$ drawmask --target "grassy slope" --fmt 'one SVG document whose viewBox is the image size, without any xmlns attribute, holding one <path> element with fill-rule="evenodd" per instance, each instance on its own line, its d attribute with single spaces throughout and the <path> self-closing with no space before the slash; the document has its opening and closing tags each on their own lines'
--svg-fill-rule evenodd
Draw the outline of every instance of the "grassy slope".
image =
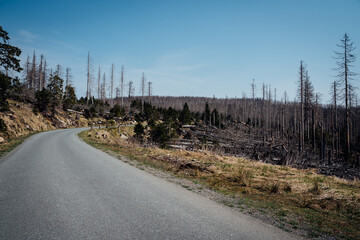
<svg viewBox="0 0 360 240">
<path fill-rule="evenodd" d="M 0 131 L 0 137 L 2 137 L 6 140 L 0 144 L 0 157 L 9 152 L 15 148 L 19 145 L 26 139 L 31 136 L 37 133 L 44 131 L 52 130 L 56 129 L 53 122 L 52 122 L 41 114 L 39 113 L 35 114 L 33 111 L 33 105 L 27 103 L 19 102 L 12 100 L 8 100 L 10 107 L 10 111 L 4 112 L 0 112 L 0 118 L 6 126 L 6 131 Z M 67 114 L 60 110 L 58 110 L 54 120 L 59 121 L 66 122 L 68 127 L 76 127 L 87 126 L 88 121 L 82 117 L 77 118 L 72 114 Z"/>
<path fill-rule="evenodd" d="M 307 236 L 316 237 L 325 234 L 347 239 L 360 239 L 360 181 L 348 181 L 338 178 L 320 175 L 311 170 L 300 170 L 283 166 L 275 166 L 245 159 L 226 156 L 220 156 L 207 151 L 197 152 L 178 150 L 167 150 L 156 148 L 145 148 L 120 138 L 117 128 L 106 131 L 96 130 L 82 132 L 79 136 L 90 144 L 100 149 L 112 151 L 135 160 L 142 164 L 173 173 L 179 177 L 186 178 L 229 197 L 224 203 L 231 207 L 235 207 L 251 214 L 261 215 L 272 221 L 281 228 L 291 231 L 306 230 Z M 131 128 L 127 127 L 126 129 L 120 129 L 123 134 L 131 135 Z"/>
</svg>

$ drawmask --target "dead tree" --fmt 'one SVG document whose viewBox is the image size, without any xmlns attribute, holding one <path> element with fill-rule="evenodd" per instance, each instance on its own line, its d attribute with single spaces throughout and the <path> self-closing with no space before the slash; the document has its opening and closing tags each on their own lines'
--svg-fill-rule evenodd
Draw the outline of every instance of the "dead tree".
<svg viewBox="0 0 360 240">
<path fill-rule="evenodd" d="M 45 58 L 44 60 L 44 65 L 42 75 L 43 73 L 42 82 L 42 88 L 43 90 L 46 86 L 47 82 L 47 76 L 48 78 L 47 71 L 48 71 L 47 68 L 47 62 Z"/>
<path fill-rule="evenodd" d="M 149 102 L 152 95 L 152 82 L 148 82 L 148 94 Z"/>
<path fill-rule="evenodd" d="M 145 83 L 146 85 L 145 80 L 145 76 L 143 72 L 141 83 L 141 87 L 142 103 L 142 113 L 144 109 L 144 104 L 143 104 L 145 93 Z"/>
<path fill-rule="evenodd" d="M 130 100 L 133 95 L 134 95 L 135 89 L 133 81 L 129 81 L 128 88 L 128 97 Z"/>
<path fill-rule="evenodd" d="M 72 86 L 72 79 L 71 68 L 66 68 L 66 73 L 65 77 L 66 81 L 65 80 L 66 84 L 65 86 Z"/>
<path fill-rule="evenodd" d="M 101 86 L 101 69 L 99 64 L 98 72 L 98 76 L 97 87 L 97 91 L 98 99 L 101 99 L 101 93 L 102 95 Z"/>
<path fill-rule="evenodd" d="M 101 99 L 104 104 L 106 101 L 106 76 L 104 71 L 103 76 L 103 83 L 101 88 L 102 92 L 102 94 Z"/>
<path fill-rule="evenodd" d="M 36 85 L 36 74 L 37 76 L 36 71 L 36 55 L 34 50 L 33 52 L 33 59 L 31 67 L 31 88 L 34 89 L 35 89 Z"/>
<path fill-rule="evenodd" d="M 349 96 L 351 85 L 351 81 L 356 74 L 349 69 L 354 66 L 351 64 L 356 60 L 356 56 L 353 52 L 355 49 L 352 42 L 347 33 L 345 33 L 343 38 L 339 40 L 342 42 L 336 45 L 341 49 L 341 52 L 335 51 L 336 57 L 335 55 L 336 63 L 339 66 L 335 69 L 338 71 L 338 81 L 339 85 L 343 85 L 344 86 L 343 90 L 345 107 L 345 141 L 347 157 L 349 157 L 350 153 L 350 129 L 349 100 Z"/>
<path fill-rule="evenodd" d="M 255 128 L 256 128 L 256 122 L 255 117 L 256 119 L 255 114 L 256 116 L 255 110 L 256 112 L 255 105 L 255 92 L 256 84 L 255 86 L 255 82 L 254 78 L 251 85 L 252 97 L 252 101 L 251 116 L 251 120 Z"/>
<path fill-rule="evenodd" d="M 113 95 L 114 79 L 114 64 L 112 64 L 111 72 L 111 76 L 110 91 L 110 103 L 112 107 L 113 105 Z"/>
<path fill-rule="evenodd" d="M 121 101 L 121 106 L 124 107 L 124 100 L 123 102 L 124 94 L 124 66 L 122 66 L 121 73 L 121 81 L 120 85 Z"/>
<path fill-rule="evenodd" d="M 27 88 L 31 88 L 31 67 L 30 58 L 28 54 L 27 57 L 24 68 L 24 83 L 26 87 Z"/>
<path fill-rule="evenodd" d="M 37 73 L 38 77 L 37 86 L 37 90 L 42 90 L 42 86 L 43 76 L 42 71 L 43 73 L 43 60 L 44 56 L 42 55 L 41 54 L 40 61 L 38 69 L 38 75 Z"/>
<path fill-rule="evenodd" d="M 89 100 L 91 96 L 91 83 L 90 68 L 90 54 L 88 51 L 87 67 L 87 93 L 86 91 L 87 105 L 89 102 Z"/>
<path fill-rule="evenodd" d="M 300 153 L 303 149 L 304 141 L 304 84 L 305 72 L 305 68 L 303 64 L 303 61 L 300 61 L 299 74 L 299 81 L 298 79 L 299 87 L 298 87 L 300 102 L 300 109 L 299 128 L 299 149 Z"/>
<path fill-rule="evenodd" d="M 310 80 L 310 77 L 307 70 L 305 71 L 304 82 L 304 98 L 303 96 L 304 104 L 304 127 L 306 127 L 307 136 L 307 140 L 311 139 L 310 138 L 310 122 L 312 109 L 313 105 L 314 97 L 314 89 L 312 84 Z"/>
<path fill-rule="evenodd" d="M 338 158 L 339 150 L 339 139 L 338 118 L 337 99 L 338 99 L 337 92 L 337 83 L 338 82 L 334 81 L 331 87 L 331 91 L 330 92 L 332 96 L 332 139 L 332 148 Z"/>
</svg>

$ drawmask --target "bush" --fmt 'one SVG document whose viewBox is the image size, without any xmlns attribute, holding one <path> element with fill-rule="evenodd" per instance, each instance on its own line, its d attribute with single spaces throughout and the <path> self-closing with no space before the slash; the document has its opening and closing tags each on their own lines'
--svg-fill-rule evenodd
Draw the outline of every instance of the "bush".
<svg viewBox="0 0 360 240">
<path fill-rule="evenodd" d="M 40 112 L 44 112 L 48 110 L 49 105 L 51 96 L 49 91 L 46 89 L 42 89 L 44 90 L 38 91 L 35 93 L 35 97 L 36 101 L 35 102 L 35 106 Z"/>
<path fill-rule="evenodd" d="M 270 188 L 269 192 L 271 193 L 275 193 L 274 194 L 279 192 L 279 184 L 277 183 L 272 183 L 270 187 Z"/>
<path fill-rule="evenodd" d="M 115 104 L 113 108 L 110 109 L 111 116 L 114 117 L 120 117 L 125 115 L 125 109 L 120 107 L 120 105 L 116 104 Z"/>
<path fill-rule="evenodd" d="M 140 138 L 142 138 L 144 134 L 144 128 L 141 123 L 138 122 L 135 126 L 134 128 L 135 136 L 135 137 Z"/>
<path fill-rule="evenodd" d="M 117 123 L 113 120 L 108 120 L 110 121 L 107 121 L 106 125 L 107 127 L 111 126 L 115 126 L 116 124 Z"/>
<path fill-rule="evenodd" d="M 174 129 L 168 124 L 164 123 L 162 123 L 154 126 L 150 132 L 151 138 L 153 141 L 161 145 L 159 147 L 166 148 L 170 140 L 175 137 Z"/>
</svg>

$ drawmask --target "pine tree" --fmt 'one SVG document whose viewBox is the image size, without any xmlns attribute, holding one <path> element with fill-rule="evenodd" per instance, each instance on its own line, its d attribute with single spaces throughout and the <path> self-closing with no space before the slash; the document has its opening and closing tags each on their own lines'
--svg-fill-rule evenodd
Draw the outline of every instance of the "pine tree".
<svg viewBox="0 0 360 240">
<path fill-rule="evenodd" d="M 70 85 L 67 85 L 65 88 L 65 90 L 63 98 L 63 110 L 70 109 L 73 107 L 77 100 L 75 92 L 75 88 Z"/>
<path fill-rule="evenodd" d="M 11 82 L 12 78 L 7 75 L 9 70 L 13 70 L 19 72 L 23 69 L 20 66 L 20 60 L 16 57 L 19 57 L 21 53 L 20 49 L 9 44 L 10 39 L 7 32 L 0 26 L 0 40 L 1 38 L 0 45 L 0 111 L 5 111 L 9 110 L 9 106 L 7 100 L 9 96 L 9 90 L 11 86 Z"/>
<path fill-rule="evenodd" d="M 52 108 L 52 113 L 55 114 L 55 111 L 56 107 L 61 107 L 62 100 L 63 94 L 63 79 L 61 78 L 57 75 L 52 75 L 49 80 L 49 83 L 47 87 L 49 91 L 51 97 L 50 98 L 50 104 Z"/>
<path fill-rule="evenodd" d="M 208 102 L 206 102 L 205 107 L 205 109 L 203 115 L 203 119 L 206 124 L 209 124 L 210 123 L 211 115 L 211 114 Z"/>
<path fill-rule="evenodd" d="M 187 103 L 186 101 L 181 112 L 179 120 L 180 120 L 180 121 L 183 125 L 190 124 L 191 122 L 191 114 Z"/>
</svg>

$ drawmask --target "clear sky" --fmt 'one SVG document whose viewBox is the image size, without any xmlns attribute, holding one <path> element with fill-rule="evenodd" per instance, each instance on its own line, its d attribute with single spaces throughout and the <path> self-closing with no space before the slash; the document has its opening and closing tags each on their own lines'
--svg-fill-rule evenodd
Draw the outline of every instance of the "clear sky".
<svg viewBox="0 0 360 240">
<path fill-rule="evenodd" d="M 86 91 L 86 71 L 87 53 L 90 52 L 96 77 L 98 66 L 109 75 L 112 62 L 116 68 L 116 81 L 119 82 L 121 65 L 125 66 L 125 81 L 134 81 L 138 95 L 142 72 L 145 72 L 147 80 L 153 82 L 154 95 L 226 97 L 241 97 L 243 92 L 250 96 L 250 84 L 254 78 L 257 85 L 257 96 L 261 95 L 261 83 L 271 84 L 271 88 L 277 88 L 279 100 L 286 89 L 291 99 L 295 98 L 296 84 L 300 59 L 306 63 L 316 92 L 320 92 L 325 104 L 329 98 L 328 93 L 336 72 L 332 70 L 336 66 L 333 57 L 340 39 L 346 31 L 357 47 L 356 52 L 358 59 L 353 70 L 360 73 L 360 0 L 340 0 L 270 1 L 264 0 L 248 1 L 212 0 L 146 1 L 137 0 L 119 1 L 67 1 L 40 1 L 0 0 L 0 23 L 10 35 L 12 44 L 23 49 L 22 60 L 35 49 L 37 55 L 44 54 L 49 64 L 53 67 L 57 64 L 72 68 L 77 95 L 84 96 Z"/>
</svg>

